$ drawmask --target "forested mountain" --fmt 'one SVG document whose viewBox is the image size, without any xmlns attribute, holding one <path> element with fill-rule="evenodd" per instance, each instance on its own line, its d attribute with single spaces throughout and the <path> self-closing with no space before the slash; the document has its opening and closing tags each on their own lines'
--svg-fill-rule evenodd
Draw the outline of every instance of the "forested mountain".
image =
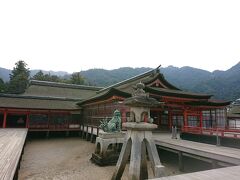
<svg viewBox="0 0 240 180">
<path fill-rule="evenodd" d="M 106 86 L 114 84 L 118 82 L 129 78 L 140 74 L 145 72 L 151 70 L 151 68 L 147 68 L 141 67 L 143 68 L 136 68 L 125 67 L 121 68 L 112 70 L 96 69 L 92 69 L 85 71 L 81 71 L 82 76 L 85 77 L 89 84 L 99 86 Z"/>
<path fill-rule="evenodd" d="M 0 67 L 0 77 L 3 81 L 7 82 L 5 81 L 9 81 L 10 78 L 9 75 L 11 72 L 11 70 L 3 68 Z"/>
<path fill-rule="evenodd" d="M 234 100 L 240 97 L 240 62 L 226 71 L 221 71 L 217 70 L 211 73 L 211 72 L 186 66 L 181 68 L 170 66 L 165 68 L 161 68 L 160 71 L 164 74 L 166 79 L 174 85 L 181 89 L 194 92 L 198 92 L 210 94 L 214 95 L 214 98 L 221 99 L 230 100 Z M 129 78 L 138 75 L 147 71 L 152 68 L 136 68 L 124 67 L 118 69 L 112 70 L 96 69 L 92 69 L 85 71 L 80 72 L 83 77 L 85 77 L 85 81 L 90 85 L 103 86 L 107 86 Z M 45 73 L 49 73 L 53 75 L 59 75 L 66 79 L 70 78 L 71 75 L 61 71 L 60 72 L 56 72 L 42 71 Z M 5 81 L 11 71 L 6 69 L 0 68 L 0 77 Z M 35 71 L 31 71 L 31 75 L 34 75 L 37 71 L 36 69 Z"/>
<path fill-rule="evenodd" d="M 214 98 L 218 99 L 233 100 L 240 98 L 240 62 L 226 71 L 219 71 L 219 70 L 212 72 L 213 73 L 204 70 L 188 67 L 177 68 L 170 66 L 166 68 L 161 69 L 167 80 L 168 80 L 179 88 L 190 91 L 195 92 L 205 93 L 214 95 Z"/>
</svg>

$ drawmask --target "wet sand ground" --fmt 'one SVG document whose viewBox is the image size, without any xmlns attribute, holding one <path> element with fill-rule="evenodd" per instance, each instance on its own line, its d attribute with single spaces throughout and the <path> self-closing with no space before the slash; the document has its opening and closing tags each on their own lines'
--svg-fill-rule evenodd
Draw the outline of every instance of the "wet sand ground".
<svg viewBox="0 0 240 180">
<path fill-rule="evenodd" d="M 95 145 L 79 138 L 56 138 L 54 139 L 38 139 L 30 140 L 27 142 L 23 156 L 19 173 L 19 180 L 59 180 L 100 180 L 111 179 L 115 166 L 111 166 L 101 167 L 94 164 L 90 161 L 91 155 L 94 151 Z M 179 174 L 176 163 L 162 163 L 165 167 L 165 175 Z M 127 179 L 128 166 L 126 166 L 122 179 Z M 153 177 L 151 172 L 149 169 L 149 178 Z"/>
</svg>

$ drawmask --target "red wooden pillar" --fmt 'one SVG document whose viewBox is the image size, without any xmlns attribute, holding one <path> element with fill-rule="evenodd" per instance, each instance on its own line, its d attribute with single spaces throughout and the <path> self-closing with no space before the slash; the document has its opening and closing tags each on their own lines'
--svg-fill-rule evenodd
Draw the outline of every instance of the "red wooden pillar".
<svg viewBox="0 0 240 180">
<path fill-rule="evenodd" d="M 26 128 L 29 128 L 29 114 L 31 113 L 27 112 L 26 123 Z"/>
<path fill-rule="evenodd" d="M 122 109 L 122 123 L 125 123 L 126 121 L 126 110 L 124 109 Z"/>
<path fill-rule="evenodd" d="M 200 112 L 200 122 L 199 127 L 202 128 L 203 115 L 201 110 Z"/>
<path fill-rule="evenodd" d="M 203 122 L 202 124 L 203 119 L 203 115 L 201 110 L 200 112 L 200 125 L 199 123 L 200 129 L 201 134 L 202 132 L 202 128 Z"/>
<path fill-rule="evenodd" d="M 184 127 L 187 126 L 188 126 L 187 116 L 187 112 L 188 111 L 184 110 Z"/>
<path fill-rule="evenodd" d="M 50 111 L 48 111 L 48 124 L 47 125 L 48 129 L 50 129 L 50 125 L 49 127 L 50 121 Z"/>
<path fill-rule="evenodd" d="M 171 131 L 172 127 L 172 113 L 170 109 L 168 112 L 168 116 L 169 120 L 168 118 L 169 122 L 169 128 Z"/>
<path fill-rule="evenodd" d="M 4 113 L 3 126 L 3 128 L 6 128 L 6 124 L 7 116 L 7 111 L 5 109 Z"/>
</svg>

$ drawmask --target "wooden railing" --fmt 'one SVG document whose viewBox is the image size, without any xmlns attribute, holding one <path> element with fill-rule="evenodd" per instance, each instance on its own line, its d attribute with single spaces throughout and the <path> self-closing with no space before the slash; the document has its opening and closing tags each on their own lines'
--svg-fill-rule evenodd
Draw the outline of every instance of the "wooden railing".
<svg viewBox="0 0 240 180">
<path fill-rule="evenodd" d="M 80 124 L 80 130 L 82 134 L 82 138 L 86 138 L 84 139 L 89 140 L 93 143 L 95 138 L 93 137 L 98 137 L 100 129 L 98 126 L 86 124 L 82 124 L 81 126 Z"/>
<path fill-rule="evenodd" d="M 240 138 L 240 129 L 236 129 L 222 128 L 218 127 L 220 128 L 212 128 L 196 127 L 188 126 L 184 126 L 181 130 L 182 132 L 186 132 L 196 134 L 211 135 L 223 137 L 232 138 Z"/>
</svg>

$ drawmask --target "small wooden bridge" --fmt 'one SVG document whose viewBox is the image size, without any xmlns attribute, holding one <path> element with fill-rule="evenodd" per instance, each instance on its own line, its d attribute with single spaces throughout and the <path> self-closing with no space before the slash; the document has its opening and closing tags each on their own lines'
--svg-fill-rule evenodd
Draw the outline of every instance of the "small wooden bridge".
<svg viewBox="0 0 240 180">
<path fill-rule="evenodd" d="M 18 169 L 19 171 L 21 157 L 23 153 L 23 150 L 28 129 L 10 129 L 6 128 L 8 129 L 0 129 L 0 179 L 3 180 L 8 180 L 17 179 L 18 177 Z"/>
</svg>

